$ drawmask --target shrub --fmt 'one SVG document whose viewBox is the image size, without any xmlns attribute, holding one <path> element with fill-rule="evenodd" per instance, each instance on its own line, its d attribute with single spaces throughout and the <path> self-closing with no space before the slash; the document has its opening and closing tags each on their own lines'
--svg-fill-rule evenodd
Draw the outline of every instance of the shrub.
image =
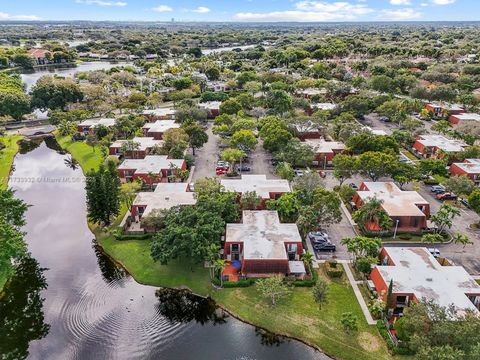
<svg viewBox="0 0 480 360">
<path fill-rule="evenodd" d="M 381 317 L 382 314 L 385 309 L 385 303 L 379 298 L 372 300 L 368 306 L 369 310 L 373 317 L 377 319 Z"/>
<path fill-rule="evenodd" d="M 329 261 L 325 263 L 327 276 L 328 275 L 331 278 L 338 278 L 342 277 L 343 273 L 343 268 L 340 266 L 339 266 L 337 262 L 333 260 L 334 261 Z"/>
<path fill-rule="evenodd" d="M 150 240 L 152 236 L 152 234 L 117 234 L 119 235 L 115 235 L 115 239 L 120 241 L 133 240 Z"/>
</svg>

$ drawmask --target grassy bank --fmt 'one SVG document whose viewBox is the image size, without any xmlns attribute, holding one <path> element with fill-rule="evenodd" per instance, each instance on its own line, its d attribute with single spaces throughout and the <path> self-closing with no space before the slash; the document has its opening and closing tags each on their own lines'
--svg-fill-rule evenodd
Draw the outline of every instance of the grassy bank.
<svg viewBox="0 0 480 360">
<path fill-rule="evenodd" d="M 97 146 L 93 147 L 84 142 L 78 142 L 72 141 L 71 136 L 61 136 L 56 130 L 55 137 L 58 143 L 63 149 L 67 151 L 71 154 L 73 158 L 77 160 L 85 173 L 93 169 L 97 169 L 104 160 L 105 155 L 101 147 Z"/>
<path fill-rule="evenodd" d="M 18 141 L 23 137 L 20 135 L 6 135 L 1 137 L 0 138 L 0 142 L 5 145 L 4 149 L 0 151 L 0 189 L 6 189 L 8 186 L 8 181 L 10 173 L 15 156 L 18 153 L 19 149 Z M 4 267 L 0 267 L 0 293 L 8 279 L 12 275 L 13 269 L 10 265 Z"/>
<path fill-rule="evenodd" d="M 5 189 L 8 185 L 8 180 L 10 172 L 15 156 L 19 150 L 18 141 L 23 137 L 20 135 L 7 135 L 0 137 L 0 142 L 5 145 L 4 149 L 0 151 L 0 188 Z"/>
<path fill-rule="evenodd" d="M 321 349 L 335 358 L 356 360 L 391 359 L 381 338 L 375 328 L 367 324 L 351 287 L 345 280 L 334 282 L 330 281 L 329 302 L 320 308 L 314 301 L 309 288 L 295 288 L 290 296 L 282 301 L 275 307 L 270 306 L 268 301 L 260 296 L 255 287 L 216 290 L 211 286 L 208 271 L 201 266 L 184 261 L 175 261 L 166 266 L 152 261 L 150 254 L 150 241 L 117 241 L 113 237 L 96 231 L 99 244 L 103 247 L 106 253 L 121 263 L 138 282 L 149 285 L 179 288 L 187 287 L 197 294 L 211 296 L 217 303 L 245 321 L 279 334 L 295 337 Z M 359 330 L 351 335 L 344 333 L 339 320 L 343 312 L 351 312 L 357 315 Z M 319 276 L 329 281 L 321 270 Z"/>
</svg>

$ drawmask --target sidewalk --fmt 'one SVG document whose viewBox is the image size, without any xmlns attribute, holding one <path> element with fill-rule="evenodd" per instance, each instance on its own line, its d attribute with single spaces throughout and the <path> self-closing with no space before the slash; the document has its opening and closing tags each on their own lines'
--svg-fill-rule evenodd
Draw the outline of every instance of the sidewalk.
<svg viewBox="0 0 480 360">
<path fill-rule="evenodd" d="M 376 322 L 372 317 L 361 293 L 357 283 L 354 278 L 353 274 L 350 269 L 350 268 L 347 263 L 343 262 L 342 264 L 347 275 L 349 281 L 353 289 L 358 302 L 359 303 L 364 314 L 367 322 L 370 325 L 374 325 L 377 323 Z"/>
</svg>

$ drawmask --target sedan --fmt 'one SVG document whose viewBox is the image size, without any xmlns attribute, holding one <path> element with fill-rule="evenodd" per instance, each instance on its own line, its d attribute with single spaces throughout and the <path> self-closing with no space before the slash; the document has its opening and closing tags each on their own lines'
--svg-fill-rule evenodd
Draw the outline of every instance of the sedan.
<svg viewBox="0 0 480 360">
<path fill-rule="evenodd" d="M 449 200 L 456 200 L 457 198 L 457 196 L 455 194 L 451 193 L 443 193 L 441 194 L 437 194 L 436 197 L 437 199 L 442 201 Z"/>
<path fill-rule="evenodd" d="M 304 175 L 304 171 L 299 169 L 296 169 L 294 170 L 295 176 L 300 177 Z"/>
<path fill-rule="evenodd" d="M 350 183 L 349 186 L 354 190 L 358 190 L 358 186 L 356 184 L 352 183 Z"/>
<path fill-rule="evenodd" d="M 217 169 L 216 171 L 216 175 L 225 175 L 227 171 L 226 169 Z"/>
<path fill-rule="evenodd" d="M 328 243 L 325 243 L 321 244 L 314 244 L 313 247 L 316 251 L 329 251 L 333 252 L 336 251 L 336 247 L 334 244 Z"/>
<path fill-rule="evenodd" d="M 315 232 L 310 232 L 308 233 L 308 237 L 312 240 L 319 238 L 329 239 L 328 238 L 330 237 L 325 232 L 319 231 L 313 231 Z"/>
<path fill-rule="evenodd" d="M 439 194 L 439 193 L 443 193 L 447 190 L 446 189 L 443 185 L 434 185 L 432 186 L 431 187 L 431 192 Z"/>
<path fill-rule="evenodd" d="M 241 165 L 243 166 L 238 166 L 237 169 L 238 172 L 248 172 L 252 169 L 251 168 L 245 165 Z"/>
</svg>

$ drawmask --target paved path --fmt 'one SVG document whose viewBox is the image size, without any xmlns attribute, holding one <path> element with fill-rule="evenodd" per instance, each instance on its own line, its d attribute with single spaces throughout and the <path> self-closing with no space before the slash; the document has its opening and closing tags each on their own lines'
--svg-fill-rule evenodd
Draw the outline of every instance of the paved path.
<svg viewBox="0 0 480 360">
<path fill-rule="evenodd" d="M 355 281 L 353 274 L 350 269 L 350 268 L 347 263 L 342 263 L 343 266 L 348 279 L 352 287 L 363 312 L 365 316 L 366 320 L 369 325 L 374 325 L 377 323 L 376 322 L 372 317 L 365 302 L 358 285 L 357 281 Z"/>
</svg>

